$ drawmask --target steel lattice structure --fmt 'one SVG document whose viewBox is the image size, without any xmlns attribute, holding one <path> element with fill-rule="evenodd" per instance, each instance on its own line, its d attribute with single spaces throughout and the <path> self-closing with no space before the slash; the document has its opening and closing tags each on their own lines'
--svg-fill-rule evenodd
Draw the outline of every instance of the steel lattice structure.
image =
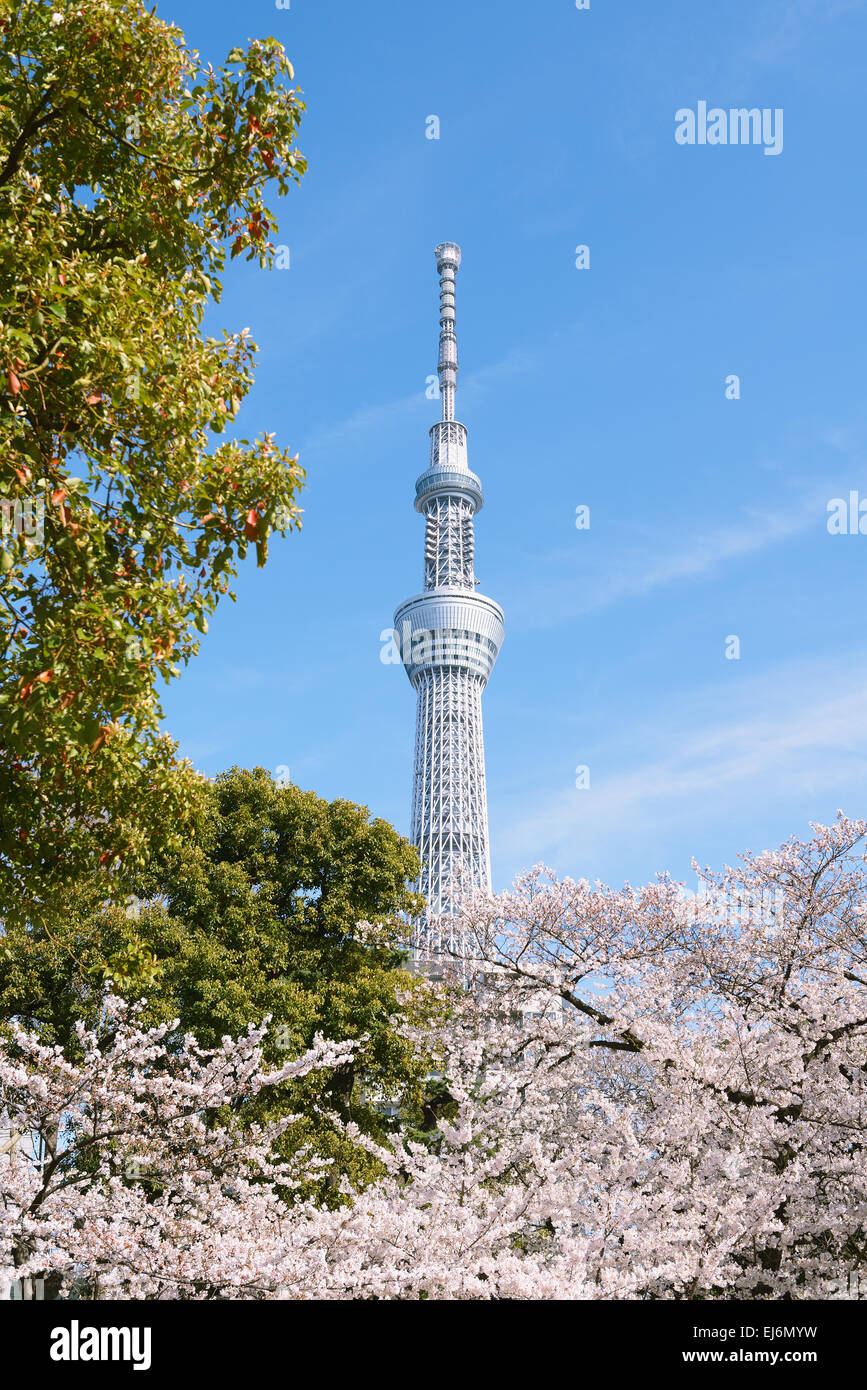
<svg viewBox="0 0 867 1390">
<path fill-rule="evenodd" d="M 417 697 L 411 838 L 421 856 L 419 889 L 427 901 L 427 917 L 419 926 L 418 947 L 435 951 L 447 944 L 452 905 L 446 891 L 454 874 L 464 872 L 476 886 L 491 888 L 481 697 L 503 641 L 503 612 L 494 601 L 476 592 L 474 565 L 474 517 L 484 503 L 480 480 L 467 466 L 467 428 L 453 418 L 458 366 L 455 330 L 455 277 L 461 261 L 460 249 L 450 242 L 435 248 L 440 282 L 439 376 L 443 418 L 430 429 L 430 464 L 417 480 L 415 507 L 425 518 L 424 590 L 399 606 L 394 618 L 404 664 Z"/>
</svg>

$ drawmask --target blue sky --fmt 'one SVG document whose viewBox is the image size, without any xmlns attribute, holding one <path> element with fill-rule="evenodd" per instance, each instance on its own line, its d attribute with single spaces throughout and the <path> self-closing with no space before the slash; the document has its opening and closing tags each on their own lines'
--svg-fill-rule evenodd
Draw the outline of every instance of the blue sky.
<svg viewBox="0 0 867 1390">
<path fill-rule="evenodd" d="M 456 412 L 469 428 L 470 461 L 487 494 L 475 532 L 481 589 L 504 606 L 507 637 L 484 701 L 494 887 L 541 860 L 563 874 L 640 882 L 664 867 L 691 884 L 690 857 L 716 866 L 746 848 L 761 850 L 843 809 L 862 813 L 867 766 L 867 654 L 863 599 L 867 536 L 829 536 L 827 501 L 859 489 L 867 499 L 865 349 L 863 52 L 867 51 L 866 0 L 595 1 L 583 12 L 570 0 L 465 0 L 451 8 L 407 0 L 291 0 L 291 5 L 164 0 L 159 9 L 212 61 L 246 38 L 275 33 L 285 44 L 308 104 L 300 143 L 310 167 L 301 187 L 276 205 L 292 269 L 269 273 L 235 261 L 210 329 L 250 327 L 261 350 L 256 385 L 238 420 L 243 435 L 274 429 L 308 469 L 304 533 L 277 542 L 265 571 L 248 562 L 192 664 L 165 696 L 166 727 L 205 773 L 234 765 L 289 766 L 292 779 L 324 796 L 355 799 L 408 833 L 414 697 L 402 669 L 380 663 L 380 637 L 398 603 L 421 588 L 423 524 L 411 504 L 439 403 L 425 399 L 425 378 L 436 369 L 437 294 L 433 246 L 454 239 L 464 250 L 457 300 L 461 376 Z M 711 106 L 783 109 L 785 148 L 677 145 L 674 112 L 705 100 Z M 576 245 L 590 245 L 590 270 L 575 269 Z M 741 377 L 741 399 L 725 399 L 728 375 Z M 590 789 L 575 789 L 576 766 L 590 766 Z M 579 504 L 590 506 L 590 530 L 573 525 Z M 725 659 L 727 636 L 740 637 L 740 660 Z M 440 117 L 440 140 L 425 138 L 427 116 Z"/>
</svg>

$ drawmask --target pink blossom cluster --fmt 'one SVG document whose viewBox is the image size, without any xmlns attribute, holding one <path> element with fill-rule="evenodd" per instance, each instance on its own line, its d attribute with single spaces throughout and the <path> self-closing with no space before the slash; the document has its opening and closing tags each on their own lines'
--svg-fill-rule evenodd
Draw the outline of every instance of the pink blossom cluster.
<svg viewBox="0 0 867 1390">
<path fill-rule="evenodd" d="M 839 817 L 835 824 L 706 878 L 723 897 L 775 902 L 775 912 L 697 913 L 667 877 L 639 890 L 560 880 L 537 868 L 505 895 L 464 892 L 453 939 L 462 943 L 458 986 L 431 982 L 428 989 L 451 991 L 448 1021 L 414 1038 L 440 1083 L 439 1119 L 426 1143 L 402 1135 L 385 1149 L 347 1126 L 351 1138 L 377 1154 L 383 1175 L 362 1191 L 342 1185 L 343 1205 L 325 1211 L 300 1195 L 319 1160 L 305 1152 L 288 1164 L 273 1158 L 273 1140 L 292 1120 L 254 1130 L 213 1123 L 214 1113 L 279 1080 L 346 1062 L 352 1046 L 318 1040 L 309 1054 L 273 1073 L 263 1071 L 260 1027 L 211 1056 L 188 1038 L 181 1049 L 167 1049 L 165 1029 L 142 1031 L 114 1000 L 99 1035 L 81 1030 L 82 1062 L 20 1034 L 0 1057 L 0 1115 L 21 1141 L 0 1158 L 0 1269 L 86 1278 L 107 1298 L 488 1299 L 828 1298 L 842 1285 L 867 1287 L 867 881 L 864 846 L 867 824 Z"/>
</svg>

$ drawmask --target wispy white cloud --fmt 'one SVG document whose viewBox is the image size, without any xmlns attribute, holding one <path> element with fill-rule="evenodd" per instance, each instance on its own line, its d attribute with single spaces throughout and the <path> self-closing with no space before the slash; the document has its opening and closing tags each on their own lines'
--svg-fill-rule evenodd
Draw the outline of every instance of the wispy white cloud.
<svg viewBox="0 0 867 1390">
<path fill-rule="evenodd" d="M 790 0 L 782 5 L 776 0 L 772 4 L 764 6 L 755 17 L 765 31 L 749 44 L 744 55 L 746 60 L 759 64 L 774 64 L 788 59 L 805 42 L 816 25 L 828 23 L 854 11 L 863 10 L 867 0 Z"/>
<path fill-rule="evenodd" d="M 666 838 L 668 830 L 734 823 L 747 818 L 758 794 L 767 804 L 825 805 L 830 797 L 849 808 L 862 801 L 867 769 L 867 669 L 826 662 L 804 662 L 768 673 L 741 690 L 736 711 L 727 710 L 733 699 L 729 682 L 705 692 L 697 719 L 694 711 L 641 710 L 632 727 L 618 729 L 617 740 L 588 754 L 591 782 L 590 790 L 565 789 L 528 806 L 525 795 L 498 830 L 498 849 L 512 860 L 566 862 L 582 872 L 613 846 Z M 657 754 L 628 763 L 630 750 L 641 750 L 652 726 Z"/>
<path fill-rule="evenodd" d="M 371 434 L 382 436 L 383 430 L 420 413 L 425 401 L 423 393 L 415 392 L 410 395 L 373 405 L 363 406 L 344 419 L 316 430 L 301 443 L 302 455 L 314 451 L 324 451 Z"/>
<path fill-rule="evenodd" d="M 302 452 L 325 450 L 370 436 L 382 439 L 384 432 L 406 421 L 426 416 L 431 425 L 438 417 L 439 403 L 428 399 L 420 389 L 409 395 L 359 409 L 343 420 L 316 430 L 302 444 Z M 539 364 L 537 356 L 524 349 L 515 349 L 503 358 L 473 372 L 461 376 L 461 397 L 463 401 L 471 400 L 516 376 L 522 376 Z"/>
<path fill-rule="evenodd" d="M 755 554 L 823 522 L 828 487 L 820 495 L 814 494 L 789 510 L 745 508 L 738 523 L 704 532 L 682 521 L 666 535 L 655 534 L 651 540 L 609 545 L 600 564 L 596 550 L 588 561 L 577 548 L 555 551 L 510 600 L 510 618 L 520 627 L 532 620 L 534 626 L 553 626 L 603 609 L 629 598 L 644 595 L 657 588 L 720 571 L 725 565 Z"/>
<path fill-rule="evenodd" d="M 669 549 L 656 543 L 652 557 L 645 552 L 616 557 L 616 567 L 600 577 L 595 587 L 587 594 L 585 612 L 605 607 L 627 596 L 644 593 L 679 580 L 690 579 L 715 570 L 726 563 L 763 550 L 804 530 L 823 515 L 812 501 L 788 513 L 747 509 L 740 524 L 717 529 L 709 534 L 691 538 L 687 545 L 679 549 Z"/>
</svg>

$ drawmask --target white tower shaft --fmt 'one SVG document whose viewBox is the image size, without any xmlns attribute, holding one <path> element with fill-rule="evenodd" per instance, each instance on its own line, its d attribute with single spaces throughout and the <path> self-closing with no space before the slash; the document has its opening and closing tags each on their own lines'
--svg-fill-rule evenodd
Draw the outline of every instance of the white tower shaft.
<svg viewBox="0 0 867 1390">
<path fill-rule="evenodd" d="M 440 285 L 439 375 L 443 418 L 431 428 L 430 464 L 416 482 L 416 509 L 425 516 L 424 591 L 402 604 L 394 616 L 404 662 L 417 699 L 411 838 L 422 859 L 419 889 L 427 900 L 427 916 L 420 930 L 419 947 L 436 950 L 444 944 L 454 907 L 447 893 L 452 877 L 462 869 L 477 886 L 491 888 L 481 697 L 503 640 L 503 613 L 497 604 L 477 592 L 474 568 L 474 516 L 484 503 L 479 479 L 467 466 L 467 428 L 453 418 L 458 366 L 455 326 L 455 278 L 461 259 L 459 247 L 446 242 L 436 248 Z"/>
</svg>

